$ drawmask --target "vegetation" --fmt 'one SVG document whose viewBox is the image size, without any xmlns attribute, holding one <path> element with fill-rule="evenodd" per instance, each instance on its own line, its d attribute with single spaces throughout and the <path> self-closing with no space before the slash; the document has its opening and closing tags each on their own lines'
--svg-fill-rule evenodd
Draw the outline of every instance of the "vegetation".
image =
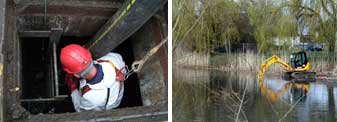
<svg viewBox="0 0 337 122">
<path fill-rule="evenodd" d="M 239 17 L 240 8 L 239 4 L 229 0 L 210 0 L 206 2 L 196 3 L 195 0 L 174 0 L 173 3 L 173 46 L 173 50 L 184 42 L 188 47 L 198 51 L 208 51 L 218 45 L 225 44 L 230 45 L 231 42 L 239 40 L 240 34 L 238 30 L 238 26 L 236 26 L 236 22 L 240 19 Z"/>
<path fill-rule="evenodd" d="M 293 110 L 302 97 L 289 106 L 282 106 L 285 102 L 281 101 L 279 106 L 265 102 L 261 97 L 257 90 L 255 73 L 259 68 L 262 61 L 275 54 L 279 56 L 285 61 L 289 61 L 290 55 L 294 49 L 290 49 L 291 41 L 298 38 L 305 39 L 318 43 L 324 43 L 328 45 L 328 50 L 317 52 L 307 52 L 311 67 L 311 71 L 316 72 L 318 76 L 336 76 L 337 69 L 336 66 L 337 58 L 333 53 L 335 49 L 337 26 L 337 4 L 335 0 L 173 0 L 173 56 L 181 58 L 174 53 L 186 53 L 184 52 L 175 52 L 178 47 L 186 48 L 198 52 L 210 52 L 220 46 L 224 46 L 226 53 L 212 52 L 207 54 L 207 70 L 201 70 L 200 73 L 193 73 L 181 67 L 173 68 L 174 76 L 173 85 L 173 102 L 174 119 L 178 120 L 187 121 L 191 119 L 209 120 L 214 116 L 208 118 L 204 116 L 219 115 L 217 110 L 215 114 L 205 110 L 213 110 L 212 104 L 220 102 L 221 107 L 215 108 L 230 111 L 228 115 L 220 112 L 221 116 L 226 115 L 226 120 L 231 121 L 247 121 L 244 110 L 252 106 L 257 110 L 263 110 L 254 114 L 263 120 L 254 121 L 272 121 L 264 119 L 275 117 L 279 121 L 290 121 Z M 231 52 L 232 44 L 246 42 L 258 44 L 258 53 L 253 51 L 239 52 Z M 196 67 L 194 62 L 201 62 L 203 55 L 196 55 L 194 52 L 185 57 L 193 57 L 183 63 Z M 278 75 L 285 70 L 274 64 L 268 71 L 268 73 Z M 211 75 L 214 73 L 209 73 L 217 70 L 222 71 L 230 71 L 224 73 L 233 73 L 238 79 L 232 78 L 226 75 L 222 72 L 219 76 Z M 273 111 L 274 115 L 268 114 L 268 110 Z M 192 117 L 183 118 L 186 114 Z M 251 77 L 246 76 L 252 72 Z M 245 81 L 239 78 L 247 78 Z M 238 91 L 233 86 L 238 87 Z M 252 100 L 258 100 L 253 103 Z M 207 84 L 204 86 L 199 84 Z M 330 96 L 331 91 L 328 91 Z M 247 88 L 240 88 L 248 86 Z"/>
<path fill-rule="evenodd" d="M 225 53 L 214 55 L 209 58 L 209 62 L 208 69 L 212 69 L 222 71 L 230 71 L 251 72 L 255 72 L 260 68 L 261 62 L 265 60 L 273 55 L 277 55 L 283 59 L 284 61 L 288 62 L 290 61 L 290 57 L 291 51 L 277 51 L 269 53 L 257 54 L 252 52 L 240 53 Z M 320 75 L 337 75 L 336 73 L 337 69 L 335 65 L 337 61 L 337 58 L 334 56 L 329 56 L 329 52 L 327 51 L 321 51 L 319 52 L 307 52 L 307 55 L 311 65 L 311 71 L 313 71 Z M 278 74 L 285 71 L 280 67 L 279 63 L 271 66 L 268 70 L 268 72 Z"/>
<path fill-rule="evenodd" d="M 337 27 L 337 4 L 335 0 L 252 0 L 248 1 L 244 0 L 187 0 L 173 0 L 173 52 L 175 48 L 183 44 L 189 48 L 198 51 L 209 51 L 219 46 L 225 46 L 226 50 L 230 52 L 231 44 L 238 42 L 252 42 L 257 43 L 259 52 L 266 52 L 272 49 L 278 49 L 280 48 L 274 44 L 276 39 L 288 50 L 291 42 L 295 37 L 307 37 L 315 42 L 324 43 L 328 44 L 328 50 L 330 53 L 335 51 L 335 46 Z M 251 39 L 247 40 L 246 35 L 254 37 Z"/>
</svg>

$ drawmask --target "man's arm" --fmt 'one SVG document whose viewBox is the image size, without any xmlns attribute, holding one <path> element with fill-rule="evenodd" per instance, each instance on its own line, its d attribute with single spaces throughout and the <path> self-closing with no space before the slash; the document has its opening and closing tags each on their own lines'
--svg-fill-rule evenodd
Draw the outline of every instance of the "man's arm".
<svg viewBox="0 0 337 122">
<path fill-rule="evenodd" d="M 79 91 L 78 89 L 79 83 L 79 79 L 74 77 L 72 74 L 66 74 L 65 79 L 67 85 L 69 90 L 71 91 L 72 103 L 73 101 L 74 109 L 78 112 L 80 112 L 80 108 L 79 110 L 81 96 Z"/>
<path fill-rule="evenodd" d="M 80 110 L 80 106 L 81 102 L 80 103 L 81 97 L 80 93 L 77 89 L 73 91 L 72 91 L 71 95 L 73 104 L 74 105 L 74 109 L 78 112 L 82 111 Z"/>
</svg>

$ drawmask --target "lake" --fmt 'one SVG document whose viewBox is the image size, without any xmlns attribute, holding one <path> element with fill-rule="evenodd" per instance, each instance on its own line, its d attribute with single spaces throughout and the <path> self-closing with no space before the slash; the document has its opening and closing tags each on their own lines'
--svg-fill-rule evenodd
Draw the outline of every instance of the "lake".
<svg viewBox="0 0 337 122">
<path fill-rule="evenodd" d="M 225 72 L 205 70 L 196 70 L 180 68 L 174 68 L 173 73 L 173 121 L 190 122 L 195 121 L 199 122 L 208 121 L 212 122 L 219 121 L 232 121 L 267 122 L 281 121 L 292 122 L 321 122 L 319 121 L 326 122 L 327 121 L 336 122 L 337 100 L 337 80 L 316 80 L 315 82 L 303 83 L 297 83 L 290 81 L 283 80 L 280 75 L 271 75 L 266 73 L 263 81 L 257 81 L 257 75 L 253 72 Z"/>
</svg>

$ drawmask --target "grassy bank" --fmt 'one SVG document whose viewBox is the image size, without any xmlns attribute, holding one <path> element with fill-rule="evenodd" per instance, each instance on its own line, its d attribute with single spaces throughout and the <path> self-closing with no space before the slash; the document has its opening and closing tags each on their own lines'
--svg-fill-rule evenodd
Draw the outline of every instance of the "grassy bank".
<svg viewBox="0 0 337 122">
<path fill-rule="evenodd" d="M 278 55 L 282 59 L 287 62 L 291 61 L 290 60 L 290 52 L 282 52 L 272 53 L 260 54 L 249 52 L 245 53 L 223 53 L 210 56 L 209 67 L 215 69 L 227 71 L 231 71 L 235 70 L 240 71 L 255 71 L 257 72 L 259 68 L 263 61 L 264 61 L 273 55 Z M 336 57 L 332 57 L 328 55 L 328 52 L 307 52 L 307 56 L 311 65 L 311 71 L 315 71 L 319 74 L 335 74 L 337 73 L 336 64 Z M 271 66 L 268 70 L 270 72 L 280 72 L 285 71 L 277 64 Z"/>
<path fill-rule="evenodd" d="M 287 51 L 280 51 L 276 52 L 273 52 L 261 54 L 252 52 L 240 53 L 219 53 L 210 55 L 206 53 L 202 54 L 193 53 L 189 54 L 183 58 L 174 58 L 175 65 L 177 65 L 191 68 L 202 69 L 210 69 L 224 71 L 229 71 L 252 72 L 258 72 L 259 68 L 263 61 L 264 61 L 273 55 L 277 55 L 286 62 L 290 62 L 290 56 L 291 52 Z M 337 67 L 336 69 L 337 59 L 335 55 L 331 56 L 325 51 L 318 52 L 307 52 L 307 56 L 311 65 L 311 71 L 315 71 L 320 75 L 337 75 Z M 277 64 L 271 66 L 268 70 L 268 72 L 277 73 L 285 71 Z M 183 59 L 183 63 L 181 62 Z M 202 61 L 202 63 L 199 62 Z"/>
</svg>

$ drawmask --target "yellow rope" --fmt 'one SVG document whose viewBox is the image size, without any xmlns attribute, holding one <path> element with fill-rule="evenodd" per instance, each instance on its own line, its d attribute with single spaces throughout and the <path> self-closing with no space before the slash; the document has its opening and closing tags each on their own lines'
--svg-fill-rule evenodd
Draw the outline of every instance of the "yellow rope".
<svg viewBox="0 0 337 122">
<path fill-rule="evenodd" d="M 143 59 L 136 61 L 135 60 L 132 64 L 132 68 L 131 71 L 136 72 L 136 73 L 140 71 L 146 61 L 152 56 L 159 50 L 161 46 L 167 42 L 167 37 L 163 40 L 157 45 L 153 48 L 145 55 Z"/>
</svg>

